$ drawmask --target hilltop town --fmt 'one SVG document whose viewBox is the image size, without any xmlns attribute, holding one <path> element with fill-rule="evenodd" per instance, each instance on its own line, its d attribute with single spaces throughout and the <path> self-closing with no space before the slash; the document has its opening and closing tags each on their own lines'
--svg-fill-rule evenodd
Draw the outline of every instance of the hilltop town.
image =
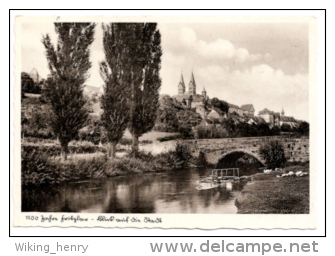
<svg viewBox="0 0 335 256">
<path fill-rule="evenodd" d="M 186 83 L 185 85 L 183 74 L 181 74 L 180 81 L 177 87 L 178 91 L 178 94 L 171 97 L 175 106 L 191 110 L 196 113 L 201 117 L 201 121 L 200 125 L 204 126 L 217 125 L 222 124 L 224 120 L 230 119 L 234 120 L 235 124 L 242 123 L 246 123 L 250 125 L 254 124 L 258 125 L 263 124 L 267 124 L 271 130 L 274 126 L 279 128 L 283 127 L 287 130 L 293 129 L 298 127 L 302 120 L 298 120 L 291 116 L 286 116 L 285 114 L 284 107 L 279 113 L 265 108 L 259 111 L 258 114 L 255 114 L 255 109 L 252 103 L 244 104 L 240 106 L 235 104 L 226 102 L 219 98 L 210 98 L 205 88 L 202 89 L 201 94 L 197 93 L 197 84 L 192 70 L 191 77 L 188 86 L 188 91 L 186 91 Z M 86 94 L 94 97 L 102 94 L 103 92 L 102 87 L 86 86 L 85 89 Z M 169 95 L 161 95 L 161 104 L 163 105 Z M 220 108 L 220 105 L 227 105 L 226 108 Z"/>
<path fill-rule="evenodd" d="M 296 128 L 301 121 L 289 116 L 285 116 L 284 108 L 281 113 L 272 111 L 267 108 L 259 111 L 257 117 L 255 114 L 255 109 L 252 103 L 245 104 L 240 106 L 230 103 L 226 103 L 228 106 L 226 112 L 212 104 L 212 99 L 208 96 L 205 87 L 199 95 L 197 92 L 197 86 L 193 72 L 192 72 L 190 81 L 188 85 L 188 90 L 186 93 L 186 87 L 182 73 L 178 87 L 178 95 L 173 96 L 173 99 L 182 104 L 184 108 L 194 109 L 203 119 L 202 124 L 207 126 L 211 124 L 219 123 L 228 118 L 232 118 L 237 123 L 242 122 L 250 124 L 267 124 L 270 128 L 277 127 L 281 127 L 286 125 L 291 128 Z"/>
<path fill-rule="evenodd" d="M 197 85 L 193 70 L 187 87 L 182 73 L 177 87 L 178 94 L 173 96 L 165 95 L 160 95 L 160 106 L 158 115 L 154 130 L 162 132 L 178 132 L 182 133 L 183 137 L 188 137 L 195 133 L 200 129 L 217 129 L 221 128 L 227 131 L 231 130 L 231 125 L 238 129 L 235 133 L 223 132 L 216 134 L 211 133 L 211 137 L 232 137 L 277 135 L 281 132 L 284 133 L 296 131 L 302 125 L 306 126 L 306 122 L 285 115 L 284 108 L 280 112 L 276 112 L 265 107 L 256 114 L 255 108 L 251 102 L 239 106 L 235 104 L 227 102 L 220 98 L 215 97 L 210 98 L 204 86 L 200 95 L 197 91 Z M 91 116 L 99 116 L 102 111 L 99 100 L 103 92 L 103 87 L 98 87 L 86 85 L 84 89 L 84 93 L 88 99 L 89 111 Z M 40 93 L 44 88 L 46 80 L 42 79 L 35 68 L 28 74 L 23 72 L 22 74 L 27 84 L 27 75 L 31 80 L 30 88 L 34 88 L 33 93 Z M 27 91 L 26 85 L 23 85 L 23 91 Z M 249 130 L 241 133 L 239 130 Z M 209 135 L 201 135 L 207 137 Z"/>
</svg>

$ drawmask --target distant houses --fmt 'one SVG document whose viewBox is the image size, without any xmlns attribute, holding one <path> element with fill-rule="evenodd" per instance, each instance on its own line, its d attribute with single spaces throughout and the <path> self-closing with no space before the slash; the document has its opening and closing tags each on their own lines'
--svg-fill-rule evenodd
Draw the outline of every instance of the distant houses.
<svg viewBox="0 0 335 256">
<path fill-rule="evenodd" d="M 229 117 L 233 117 L 237 115 L 238 117 L 242 117 L 246 116 L 250 117 L 254 116 L 255 109 L 252 104 L 247 104 L 240 107 L 236 105 L 232 104 L 228 104 L 228 113 L 223 112 L 221 109 L 211 106 L 211 100 L 208 96 L 205 88 L 203 88 L 201 94 L 197 94 L 197 84 L 193 73 L 192 71 L 190 81 L 188 85 L 188 91 L 186 91 L 186 86 L 184 81 L 183 74 L 181 74 L 180 81 L 178 85 L 178 94 L 172 97 L 175 101 L 179 102 L 183 107 L 188 108 L 195 109 L 196 113 L 198 113 L 204 121 L 203 123 L 207 125 L 215 123 L 220 122 Z M 205 120 L 212 120 L 208 121 Z"/>
<path fill-rule="evenodd" d="M 262 109 L 264 110 L 259 111 L 259 112 L 258 116 L 262 118 L 271 128 L 276 126 L 277 127 L 282 127 L 283 125 L 287 125 L 293 128 L 297 127 L 299 124 L 299 122 L 295 119 L 292 117 L 285 116 L 285 113 L 283 109 L 281 113 L 281 114 L 278 112 L 271 111 L 266 108 Z"/>
</svg>

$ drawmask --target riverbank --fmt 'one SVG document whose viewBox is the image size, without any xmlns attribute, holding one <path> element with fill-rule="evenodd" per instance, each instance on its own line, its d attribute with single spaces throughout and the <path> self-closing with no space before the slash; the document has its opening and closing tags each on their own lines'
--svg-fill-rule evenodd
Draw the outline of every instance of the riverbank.
<svg viewBox="0 0 335 256">
<path fill-rule="evenodd" d="M 136 157 L 132 156 L 130 152 L 126 152 L 121 158 L 108 159 L 106 155 L 101 152 L 97 152 L 89 154 L 84 158 L 71 155 L 67 161 L 61 162 L 59 157 L 54 156 L 58 150 L 50 151 L 45 151 L 44 148 L 34 147 L 22 147 L 21 152 L 21 184 L 24 186 L 39 186 L 44 185 L 57 184 L 68 181 L 75 181 L 104 178 L 136 173 L 155 172 L 163 172 L 193 166 L 197 163 L 197 159 L 191 157 L 187 147 L 177 143 L 174 149 L 169 151 L 153 155 L 153 154 L 145 152 L 140 152 Z"/>
<path fill-rule="evenodd" d="M 260 173 L 248 177 L 249 182 L 244 187 L 240 194 L 236 199 L 235 203 L 238 209 L 238 214 L 276 214 L 280 213 L 285 214 L 309 214 L 309 175 L 304 177 L 288 177 L 278 178 L 277 175 L 284 173 L 301 171 L 309 173 L 309 164 L 300 164 L 298 165 L 290 166 L 283 169 L 283 171 L 273 172 L 268 174 Z"/>
</svg>

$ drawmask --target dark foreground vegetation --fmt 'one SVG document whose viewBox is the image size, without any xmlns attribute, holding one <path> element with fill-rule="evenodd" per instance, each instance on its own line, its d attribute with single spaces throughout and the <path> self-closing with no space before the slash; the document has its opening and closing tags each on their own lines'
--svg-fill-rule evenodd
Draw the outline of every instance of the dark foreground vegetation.
<svg viewBox="0 0 335 256">
<path fill-rule="evenodd" d="M 309 172 L 309 163 L 303 163 L 305 164 L 294 165 L 286 167 L 281 172 L 277 171 L 267 174 L 261 173 L 253 175 L 247 178 L 249 181 L 236 199 L 236 205 L 238 208 L 238 213 L 245 214 L 304 214 L 309 214 L 309 176 L 301 177 L 294 177 L 277 178 L 277 174 L 286 173 L 291 171 L 295 172 L 298 171 Z"/>
<path fill-rule="evenodd" d="M 97 156 L 90 159 L 70 159 L 64 162 L 57 158 L 51 156 L 55 156 L 59 152 L 60 148 L 45 151 L 45 147 L 40 148 L 36 147 L 22 147 L 21 154 L 21 182 L 23 186 L 35 186 L 55 184 L 67 181 L 73 181 L 93 179 L 110 177 L 134 173 L 151 172 L 160 172 L 184 168 L 189 166 L 193 166 L 199 162 L 198 159 L 192 158 L 187 147 L 181 144 L 177 144 L 175 149 L 166 153 L 162 153 L 157 155 L 153 155 L 149 153 L 139 153 L 134 156 L 130 153 L 126 156 L 122 158 L 109 159 L 106 154 Z M 200 160 L 203 164 L 204 159 Z M 93 150 L 91 148 L 86 150 Z"/>
</svg>

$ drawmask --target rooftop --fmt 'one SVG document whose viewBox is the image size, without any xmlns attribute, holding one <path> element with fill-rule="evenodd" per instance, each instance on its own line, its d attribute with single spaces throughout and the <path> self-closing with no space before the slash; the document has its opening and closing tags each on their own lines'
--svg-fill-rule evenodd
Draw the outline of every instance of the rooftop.
<svg viewBox="0 0 335 256">
<path fill-rule="evenodd" d="M 242 110 L 247 111 L 254 109 L 252 104 L 244 104 L 246 105 L 242 105 L 241 108 Z"/>
</svg>

